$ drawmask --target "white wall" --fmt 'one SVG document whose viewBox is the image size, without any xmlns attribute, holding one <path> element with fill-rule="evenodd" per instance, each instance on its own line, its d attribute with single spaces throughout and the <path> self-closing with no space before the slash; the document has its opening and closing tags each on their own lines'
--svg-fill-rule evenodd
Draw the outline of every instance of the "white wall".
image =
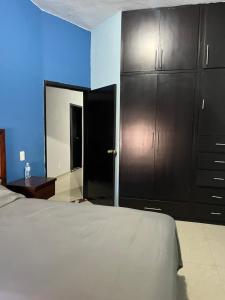
<svg viewBox="0 0 225 300">
<path fill-rule="evenodd" d="M 83 107 L 83 93 L 75 91 L 64 89 L 52 87 L 46 87 L 46 117 L 47 159 L 47 176 L 52 177 L 56 177 L 60 175 L 64 174 L 70 171 L 70 103 L 73 104 L 78 105 Z"/>
<path fill-rule="evenodd" d="M 118 205 L 119 177 L 119 131 L 120 109 L 120 67 L 121 45 L 121 13 L 117 13 L 92 30 L 91 35 L 91 88 L 94 89 L 106 86 L 108 85 L 117 84 L 117 100 L 116 107 L 117 105 L 116 116 L 116 148 L 118 154 L 116 158 L 115 175 L 115 205 Z"/>
</svg>

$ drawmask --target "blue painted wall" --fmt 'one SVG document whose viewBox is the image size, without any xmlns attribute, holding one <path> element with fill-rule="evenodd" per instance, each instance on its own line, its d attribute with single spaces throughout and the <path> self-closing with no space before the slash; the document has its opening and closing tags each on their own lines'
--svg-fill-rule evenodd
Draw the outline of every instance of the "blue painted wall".
<svg viewBox="0 0 225 300">
<path fill-rule="evenodd" d="M 1 0 L 0 3 L 0 128 L 7 128 L 7 167 L 8 179 L 12 180 L 23 176 L 24 163 L 19 162 L 19 150 L 26 150 L 27 158 L 32 164 L 33 172 L 38 175 L 43 175 L 43 132 L 42 109 L 42 101 L 43 97 L 42 84 L 41 47 L 41 39 L 40 10 L 33 5 L 30 1 L 22 0 Z"/>
<path fill-rule="evenodd" d="M 94 89 L 102 87 L 113 84 L 117 85 L 116 115 L 116 147 L 118 155 L 116 156 L 115 167 L 115 205 L 118 206 L 119 180 L 119 134 L 120 112 L 120 67 L 121 45 L 121 14 L 120 12 L 115 15 L 109 18 L 101 24 L 92 30 L 91 43 L 91 88 Z"/>
<path fill-rule="evenodd" d="M 70 23 L 48 14 L 44 13 L 42 15 L 43 34 L 44 78 L 47 80 L 62 82 L 69 84 L 74 84 L 87 87 L 90 87 L 90 53 L 91 33 Z"/>
<path fill-rule="evenodd" d="M 46 80 L 58 81 L 70 84 L 79 85 L 89 87 L 90 83 L 90 32 L 84 30 L 76 26 L 62 20 L 40 11 L 30 0 L 0 0 L 0 128 L 6 128 L 7 140 L 7 179 L 10 181 L 23 177 L 24 167 L 24 162 L 19 162 L 19 151 L 23 150 L 26 151 L 26 158 L 31 163 L 33 175 L 44 175 L 44 128 L 43 105 L 43 81 Z"/>
</svg>

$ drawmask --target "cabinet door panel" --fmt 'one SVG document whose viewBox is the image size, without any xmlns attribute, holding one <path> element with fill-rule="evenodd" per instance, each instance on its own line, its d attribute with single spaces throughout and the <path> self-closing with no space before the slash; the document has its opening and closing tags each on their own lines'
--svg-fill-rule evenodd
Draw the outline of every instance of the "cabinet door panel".
<svg viewBox="0 0 225 300">
<path fill-rule="evenodd" d="M 203 66 L 206 68 L 210 68 L 225 67 L 225 36 L 224 32 L 225 24 L 225 3 L 220 3 L 218 4 L 213 4 L 205 5 L 205 15 L 204 22 L 205 20 L 204 29 L 204 41 L 203 62 Z"/>
<path fill-rule="evenodd" d="M 202 99 L 201 98 L 202 103 L 200 108 L 199 129 L 199 135 L 221 135 L 225 134 L 225 83 L 225 70 L 216 69 L 218 70 L 207 70 L 203 72 L 201 77 Z"/>
<path fill-rule="evenodd" d="M 141 198 L 148 198 L 152 196 L 153 192 L 154 164 L 154 149 L 155 127 L 155 115 L 156 99 L 157 79 L 157 75 L 134 75 L 130 76 L 122 76 L 121 115 L 122 124 L 121 139 L 120 174 L 120 194 L 122 197 Z"/>
<path fill-rule="evenodd" d="M 174 200 L 189 200 L 189 196 L 191 183 L 192 140 L 192 128 L 195 93 L 195 74 L 189 73 L 184 74 L 169 74 L 159 75 L 158 82 L 158 98 L 156 124 L 156 129 L 157 141 L 155 149 L 155 179 L 156 197 L 159 199 Z"/>
<path fill-rule="evenodd" d="M 160 61 L 159 65 L 162 70 L 189 69 L 195 69 L 197 62 L 198 51 L 199 11 L 199 6 L 185 6 L 181 7 L 166 8 L 160 10 L 160 51 L 159 56 Z"/>
<path fill-rule="evenodd" d="M 131 11 L 123 13 L 122 20 L 123 61 L 123 71 L 125 72 L 142 71 L 155 70 L 157 62 L 157 53 L 159 34 L 159 10 L 139 10 L 137 11 Z"/>
</svg>

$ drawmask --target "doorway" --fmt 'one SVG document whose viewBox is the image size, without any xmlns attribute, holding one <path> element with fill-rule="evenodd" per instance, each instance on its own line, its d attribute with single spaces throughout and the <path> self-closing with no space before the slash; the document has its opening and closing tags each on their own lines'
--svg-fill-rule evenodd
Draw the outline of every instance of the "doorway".
<svg viewBox="0 0 225 300">
<path fill-rule="evenodd" d="M 83 107 L 72 104 L 70 104 L 70 155 L 71 171 L 75 171 L 77 169 L 82 167 L 82 145 L 83 141 L 82 134 L 83 130 L 82 129 L 82 108 Z"/>
<path fill-rule="evenodd" d="M 45 81 L 44 113 L 45 119 L 45 164 L 46 176 L 51 177 L 57 177 L 56 186 L 56 195 L 53 200 L 57 200 L 70 202 L 80 198 L 85 198 L 95 204 L 114 205 L 115 166 L 115 129 L 116 85 L 109 86 L 94 90 L 53 82 Z M 69 91 L 81 96 L 82 94 L 82 104 L 68 101 L 71 97 Z M 63 92 L 66 96 L 65 97 L 67 105 L 63 107 L 58 95 Z M 80 190 L 80 197 L 74 194 L 75 189 L 74 184 L 77 186 L 77 182 Z M 65 178 L 66 186 L 66 190 L 63 182 L 61 178 Z M 57 105 L 61 105 L 61 108 L 56 111 Z M 63 112 L 67 115 L 66 122 Z M 79 176 L 79 181 L 74 174 Z M 65 131 L 65 124 L 68 129 Z M 52 170 L 56 171 L 53 174 Z M 52 97 L 48 97 L 52 94 Z"/>
<path fill-rule="evenodd" d="M 69 202 L 83 198 L 83 171 L 82 148 L 82 128 L 83 116 L 82 112 L 84 95 L 86 91 L 78 88 L 52 83 L 54 84 L 47 84 L 45 88 L 45 146 L 46 154 L 45 158 L 46 166 L 46 176 L 57 178 L 56 185 L 56 194 L 52 200 Z M 72 140 L 73 135 L 74 136 L 73 143 Z"/>
</svg>

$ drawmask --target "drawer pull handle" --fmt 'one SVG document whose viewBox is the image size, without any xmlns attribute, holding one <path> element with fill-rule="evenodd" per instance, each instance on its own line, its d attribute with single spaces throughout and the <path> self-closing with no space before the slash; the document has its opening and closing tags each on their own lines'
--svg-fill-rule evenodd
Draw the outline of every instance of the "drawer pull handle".
<svg viewBox="0 0 225 300">
<path fill-rule="evenodd" d="M 222 181 L 224 181 L 224 178 L 213 178 L 213 180 Z"/>
<path fill-rule="evenodd" d="M 203 99 L 202 102 L 202 110 L 206 109 L 205 108 L 205 99 Z"/>
<path fill-rule="evenodd" d="M 209 62 L 209 44 L 207 44 L 206 49 L 206 66 L 208 66 Z"/>
<path fill-rule="evenodd" d="M 149 210 L 158 211 L 162 211 L 162 209 L 160 208 L 144 207 L 145 210 Z"/>
<path fill-rule="evenodd" d="M 210 197 L 218 199 L 223 199 L 223 197 L 214 195 Z"/>
<path fill-rule="evenodd" d="M 225 146 L 225 144 L 223 143 L 216 143 L 216 146 Z"/>
<path fill-rule="evenodd" d="M 214 161 L 214 163 L 223 164 L 225 164 L 225 161 Z"/>
<path fill-rule="evenodd" d="M 212 212 L 209 214 L 214 215 L 222 215 L 222 213 L 218 212 Z"/>
</svg>

